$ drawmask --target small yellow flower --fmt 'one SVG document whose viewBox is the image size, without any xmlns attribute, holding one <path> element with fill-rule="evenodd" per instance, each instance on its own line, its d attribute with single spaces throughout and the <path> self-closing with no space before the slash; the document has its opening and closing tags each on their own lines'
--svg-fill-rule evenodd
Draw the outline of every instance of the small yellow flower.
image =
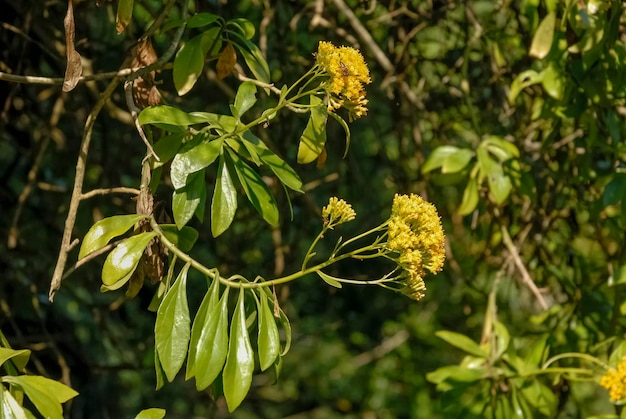
<svg viewBox="0 0 626 419">
<path fill-rule="evenodd" d="M 354 220 L 356 216 L 356 214 L 351 205 L 342 199 L 338 199 L 337 197 L 331 197 L 327 206 L 323 207 L 322 212 L 322 216 L 324 221 L 324 225 L 331 229 L 335 226 Z"/>
<path fill-rule="evenodd" d="M 609 391 L 609 395 L 612 402 L 616 402 L 625 398 L 626 398 L 626 357 L 618 364 L 616 369 L 609 369 L 605 375 L 601 377 L 600 385 L 604 387 Z"/>
<path fill-rule="evenodd" d="M 359 51 L 351 47 L 335 47 L 331 42 L 321 41 L 318 46 L 316 57 L 316 62 L 330 77 L 327 89 L 329 97 L 328 110 L 331 111 L 343 106 L 349 111 L 350 120 L 358 118 L 367 113 L 364 85 L 371 83 L 368 67 L 363 57 Z"/>
<path fill-rule="evenodd" d="M 387 227 L 388 237 L 386 247 L 398 256 L 393 258 L 404 272 L 400 276 L 399 281 L 405 285 L 403 292 L 412 298 L 417 300 L 421 299 L 426 288 L 423 279 L 426 270 L 434 274 L 438 273 L 442 269 L 445 258 L 444 243 L 445 238 L 436 207 L 432 204 L 425 201 L 418 195 L 395 195 L 392 207 L 392 213 Z"/>
</svg>

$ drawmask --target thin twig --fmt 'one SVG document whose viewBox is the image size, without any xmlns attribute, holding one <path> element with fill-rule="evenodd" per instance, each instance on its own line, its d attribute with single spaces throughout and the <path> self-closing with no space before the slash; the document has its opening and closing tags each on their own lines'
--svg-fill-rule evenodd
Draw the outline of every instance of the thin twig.
<svg viewBox="0 0 626 419">
<path fill-rule="evenodd" d="M 125 97 L 127 105 L 134 123 L 136 129 L 147 148 L 150 156 L 151 154 L 158 163 L 160 160 L 146 136 L 144 131 L 141 125 L 138 120 L 138 115 L 141 110 L 137 107 L 134 101 L 133 96 L 133 82 L 130 80 L 126 80 L 124 84 Z"/>
<path fill-rule="evenodd" d="M 81 195 L 80 199 L 85 200 L 91 198 L 95 196 L 102 195 L 117 193 L 139 195 L 140 191 L 136 188 L 122 187 L 115 187 L 111 188 L 101 188 L 92 190 Z"/>
</svg>

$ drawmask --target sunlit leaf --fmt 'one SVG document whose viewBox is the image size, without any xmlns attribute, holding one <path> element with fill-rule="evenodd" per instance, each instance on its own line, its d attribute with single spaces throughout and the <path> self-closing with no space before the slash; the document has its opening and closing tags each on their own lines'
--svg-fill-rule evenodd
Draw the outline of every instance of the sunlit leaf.
<svg viewBox="0 0 626 419">
<path fill-rule="evenodd" d="M 152 239 L 157 236 L 155 232 L 144 232 L 126 239 L 110 252 L 105 261 L 102 270 L 102 281 L 104 285 L 111 286 L 117 282 L 124 278 L 129 279 L 129 275 L 135 270 L 140 259 L 145 249 Z"/>
<path fill-rule="evenodd" d="M 155 343 L 158 353 L 160 362 L 168 381 L 172 381 L 182 366 L 187 354 L 188 347 L 190 336 L 190 318 L 187 297 L 186 287 L 187 273 L 190 265 L 186 264 L 181 271 L 173 285 L 166 295 L 157 312 L 157 316 L 155 324 Z"/>
<path fill-rule="evenodd" d="M 463 195 L 461 204 L 457 211 L 461 215 L 466 215 L 470 213 L 475 209 L 477 205 L 479 200 L 478 187 L 478 183 L 476 178 L 470 178 L 465 188 Z"/>
<path fill-rule="evenodd" d="M 127 26 L 130 22 L 132 17 L 134 0 L 118 0 L 118 3 L 116 19 L 116 29 L 118 34 L 122 33 Z"/>
<path fill-rule="evenodd" d="M 228 353 L 223 373 L 223 388 L 229 412 L 232 412 L 239 406 L 247 394 L 251 386 L 254 367 L 254 353 L 252 349 L 246 324 L 244 289 L 241 287 L 231 326 Z"/>
<path fill-rule="evenodd" d="M 468 337 L 462 334 L 444 330 L 435 332 L 435 335 L 442 339 L 448 343 L 472 355 L 484 358 L 488 358 L 488 353 L 484 350 L 478 344 Z"/>
<path fill-rule="evenodd" d="M 422 166 L 421 171 L 423 173 L 427 173 L 433 170 L 443 167 L 447 159 L 452 155 L 456 154 L 463 149 L 455 146 L 440 146 L 435 148 Z"/>
<path fill-rule="evenodd" d="M 164 418 L 166 414 L 166 410 L 165 409 L 155 408 L 148 408 L 150 409 L 145 409 L 141 411 L 138 415 L 136 415 L 135 419 L 160 419 Z"/>
<path fill-rule="evenodd" d="M 146 108 L 142 110 L 138 117 L 139 123 L 143 125 L 150 124 L 154 124 L 158 123 L 177 126 L 187 126 L 207 122 L 204 118 L 194 116 L 183 111 L 175 107 L 164 105 L 159 105 Z"/>
<path fill-rule="evenodd" d="M 203 213 L 206 200 L 206 185 L 204 179 L 204 170 L 190 175 L 188 179 L 188 183 L 184 188 L 174 191 L 172 201 L 172 210 L 176 226 L 180 229 L 190 221 L 193 215 L 199 213 L 198 208 Z"/>
<path fill-rule="evenodd" d="M 528 55 L 541 59 L 545 58 L 548 54 L 552 47 L 554 36 L 556 21 L 556 12 L 551 12 L 546 15 L 535 32 Z"/>
<path fill-rule="evenodd" d="M 161 224 L 159 226 L 168 240 L 170 240 L 177 247 L 184 252 L 187 252 L 191 250 L 199 235 L 198 231 L 191 227 L 185 226 L 179 230 L 176 225 L 172 224 Z"/>
<path fill-rule="evenodd" d="M 78 395 L 78 393 L 63 384 L 47 378 L 39 376 L 25 376 L 6 376 L 2 377 L 2 382 L 9 383 L 19 386 L 37 409 L 44 417 L 54 419 L 63 419 L 61 404 Z"/>
<path fill-rule="evenodd" d="M 224 163 L 224 159 L 220 159 L 214 193 L 211 206 L 211 230 L 213 237 L 217 237 L 227 230 L 234 218 L 237 208 L 237 194 L 228 166 Z"/>
<path fill-rule="evenodd" d="M 300 139 L 298 150 L 297 159 L 298 163 L 303 164 L 309 163 L 315 161 L 322 151 L 326 142 L 326 125 L 328 113 L 327 106 L 323 103 L 321 99 L 314 95 L 310 96 L 311 111 L 310 118 Z"/>
<path fill-rule="evenodd" d="M 125 233 L 138 222 L 147 216 L 140 214 L 130 214 L 128 215 L 122 215 L 105 218 L 95 223 L 88 231 L 83 240 L 79 253 L 78 259 L 80 260 L 89 254 L 106 246 L 112 238 L 116 237 Z"/>
<path fill-rule="evenodd" d="M 339 281 L 335 278 L 319 270 L 315 272 L 328 284 L 334 287 L 338 288 L 342 288 L 342 285 L 340 281 Z"/>
<path fill-rule="evenodd" d="M 8 348 L 0 347 L 0 366 L 1 366 L 10 359 L 18 372 L 22 371 L 28 362 L 30 357 L 31 351 L 29 350 L 16 350 Z"/>
<path fill-rule="evenodd" d="M 217 158 L 220 155 L 223 143 L 220 141 L 203 141 L 193 147 L 185 149 L 175 156 L 171 164 L 170 173 L 172 184 L 175 189 L 182 189 L 188 182 L 188 176 L 205 168 L 212 164 Z"/>
<path fill-rule="evenodd" d="M 268 368 L 273 365 L 280 351 L 280 340 L 275 318 L 273 313 L 269 306 L 267 295 L 261 291 L 258 302 L 258 322 L 259 326 L 258 333 L 258 352 L 261 370 L 264 371 Z"/>
<path fill-rule="evenodd" d="M 239 86 L 237 92 L 232 110 L 233 116 L 239 118 L 255 104 L 257 100 L 256 96 L 257 90 L 256 86 L 253 82 L 246 81 Z"/>
</svg>

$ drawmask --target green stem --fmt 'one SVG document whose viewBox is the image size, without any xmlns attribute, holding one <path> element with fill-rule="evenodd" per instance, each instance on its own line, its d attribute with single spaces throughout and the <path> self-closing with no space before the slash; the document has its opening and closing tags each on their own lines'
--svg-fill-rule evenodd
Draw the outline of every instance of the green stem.
<svg viewBox="0 0 626 419">
<path fill-rule="evenodd" d="M 610 366 L 596 358 L 592 356 L 587 354 L 577 353 L 564 353 L 555 356 L 549 359 L 543 364 L 542 369 L 546 370 L 549 365 L 561 359 L 572 358 L 578 358 L 586 360 L 590 362 L 598 365 L 606 369 L 610 369 Z"/>
</svg>

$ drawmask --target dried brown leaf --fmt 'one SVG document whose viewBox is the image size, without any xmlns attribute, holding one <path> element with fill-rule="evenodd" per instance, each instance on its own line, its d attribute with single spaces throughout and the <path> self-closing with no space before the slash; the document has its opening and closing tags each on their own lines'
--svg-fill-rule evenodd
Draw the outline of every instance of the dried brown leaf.
<svg viewBox="0 0 626 419">
<path fill-rule="evenodd" d="M 223 79 L 231 73 L 235 66 L 237 59 L 236 52 L 231 43 L 227 43 L 226 45 L 219 55 L 218 60 L 216 65 L 217 77 L 219 80 Z"/>
<path fill-rule="evenodd" d="M 64 26 L 66 42 L 66 49 L 67 65 L 62 90 L 65 92 L 69 92 L 77 85 L 82 74 L 81 56 L 75 49 L 74 41 L 75 37 L 75 26 L 73 10 L 73 4 L 72 0 L 68 0 L 68 7 L 66 15 L 64 19 Z"/>
</svg>

